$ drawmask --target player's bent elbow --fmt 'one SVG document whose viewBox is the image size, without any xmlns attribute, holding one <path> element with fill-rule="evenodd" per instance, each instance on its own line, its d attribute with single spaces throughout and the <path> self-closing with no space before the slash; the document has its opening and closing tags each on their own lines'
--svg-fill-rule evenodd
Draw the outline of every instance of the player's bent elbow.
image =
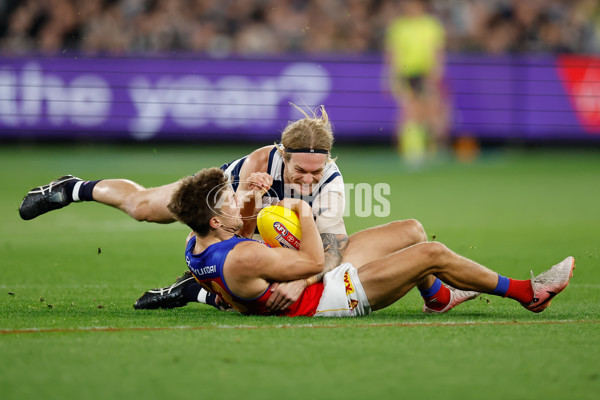
<svg viewBox="0 0 600 400">
<path fill-rule="evenodd" d="M 305 273 L 307 277 L 319 274 L 323 272 L 325 267 L 324 259 L 321 260 L 307 259 L 302 262 L 302 266 L 294 270 L 302 272 L 303 276 Z"/>
<path fill-rule="evenodd" d="M 320 261 L 314 263 L 314 270 L 312 274 L 314 275 L 322 273 L 324 271 L 325 265 L 324 259 Z"/>
<path fill-rule="evenodd" d="M 313 263 L 315 271 L 314 274 L 317 274 L 323 272 L 325 268 L 325 256 L 323 252 L 319 252 L 319 254 L 315 257 L 317 258 L 313 258 Z"/>
</svg>

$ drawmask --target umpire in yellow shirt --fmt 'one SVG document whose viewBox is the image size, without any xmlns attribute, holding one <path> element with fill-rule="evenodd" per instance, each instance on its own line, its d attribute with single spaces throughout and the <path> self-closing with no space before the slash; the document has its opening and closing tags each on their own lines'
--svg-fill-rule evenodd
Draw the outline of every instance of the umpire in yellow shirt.
<svg viewBox="0 0 600 400">
<path fill-rule="evenodd" d="M 443 25 L 434 17 L 427 13 L 427 5 L 425 0 L 403 0 L 399 2 L 400 16 L 391 21 L 386 33 L 386 65 L 389 70 L 390 86 L 393 94 L 402 110 L 403 118 L 398 117 L 397 132 L 399 152 L 408 163 L 418 164 L 424 160 L 428 152 L 433 153 L 440 147 L 445 147 L 447 138 L 448 113 L 441 89 L 441 80 L 444 61 L 445 33 Z"/>
</svg>

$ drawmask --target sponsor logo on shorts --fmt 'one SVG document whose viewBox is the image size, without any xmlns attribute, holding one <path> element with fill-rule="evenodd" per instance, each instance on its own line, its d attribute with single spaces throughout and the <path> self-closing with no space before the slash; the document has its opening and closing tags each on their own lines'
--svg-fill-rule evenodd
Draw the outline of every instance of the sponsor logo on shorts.
<svg viewBox="0 0 600 400">
<path fill-rule="evenodd" d="M 349 272 L 345 272 L 344 277 L 344 282 L 346 291 L 346 295 L 348 296 L 355 292 L 352 282 L 349 275 Z"/>
<path fill-rule="evenodd" d="M 354 315 L 354 311 L 360 302 L 356 299 L 351 297 L 357 297 L 355 296 L 350 296 L 355 293 L 355 289 L 352 283 L 349 272 L 347 270 L 344 275 L 344 282 L 350 315 Z"/>
</svg>

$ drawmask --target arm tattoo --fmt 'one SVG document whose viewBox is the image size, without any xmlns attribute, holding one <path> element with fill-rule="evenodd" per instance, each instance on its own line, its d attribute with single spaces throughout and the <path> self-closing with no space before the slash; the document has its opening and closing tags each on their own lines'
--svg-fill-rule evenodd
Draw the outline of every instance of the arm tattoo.
<svg viewBox="0 0 600 400">
<path fill-rule="evenodd" d="M 348 236 L 344 234 L 324 233 L 320 235 L 322 240 L 325 254 L 325 264 L 323 272 L 315 276 L 317 281 L 321 281 L 324 274 L 330 271 L 339 265 L 341 262 L 343 255 L 348 243 Z"/>
</svg>

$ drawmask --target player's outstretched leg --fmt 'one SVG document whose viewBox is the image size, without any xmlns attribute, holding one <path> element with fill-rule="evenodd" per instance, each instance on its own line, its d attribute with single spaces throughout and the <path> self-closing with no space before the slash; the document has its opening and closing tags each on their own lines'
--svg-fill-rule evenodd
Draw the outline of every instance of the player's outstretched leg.
<svg viewBox="0 0 600 400">
<path fill-rule="evenodd" d="M 383 308 L 395 302 L 429 275 L 435 275 L 438 279 L 463 291 L 475 291 L 513 299 L 532 312 L 541 312 L 548 306 L 553 297 L 565 289 L 573 275 L 575 264 L 573 257 L 569 257 L 538 276 L 530 280 L 518 280 L 505 277 L 473 261 L 454 253 L 441 243 L 433 242 L 426 242 L 414 245 L 381 259 L 369 263 L 358 269 L 360 280 L 373 310 Z M 470 295 L 465 295 L 462 299 L 466 300 Z M 435 310 L 442 311 L 443 307 Z"/>
<path fill-rule="evenodd" d="M 153 188 L 146 188 L 135 182 L 125 179 L 106 179 L 91 181 L 85 181 L 70 175 L 66 175 L 45 185 L 32 189 L 24 198 L 19 209 L 20 216 L 27 221 L 50 211 L 62 208 L 73 202 L 86 201 L 92 201 L 119 209 L 138 221 L 144 221 L 160 223 L 171 223 L 175 221 L 167 206 L 173 191 L 180 183 L 176 182 Z"/>
<path fill-rule="evenodd" d="M 26 220 L 30 220 L 50 211 L 62 208 L 68 205 L 73 201 L 72 194 L 72 190 L 75 185 L 83 180 L 71 175 L 66 175 L 52 181 L 48 184 L 31 189 L 24 198 L 19 208 L 19 213 L 22 219 Z"/>
<path fill-rule="evenodd" d="M 396 221 L 383 225 L 367 229 L 351 235 L 342 262 L 349 262 L 358 268 L 362 265 L 374 260 L 385 257 L 410 246 L 427 241 L 427 235 L 421 223 L 414 219 Z M 448 285 L 444 285 L 432 274 L 417 283 L 417 287 L 424 300 L 423 313 L 444 313 L 464 302 L 476 298 L 479 294 L 478 292 L 458 290 Z M 370 251 L 365 251 L 366 247 Z"/>
</svg>

